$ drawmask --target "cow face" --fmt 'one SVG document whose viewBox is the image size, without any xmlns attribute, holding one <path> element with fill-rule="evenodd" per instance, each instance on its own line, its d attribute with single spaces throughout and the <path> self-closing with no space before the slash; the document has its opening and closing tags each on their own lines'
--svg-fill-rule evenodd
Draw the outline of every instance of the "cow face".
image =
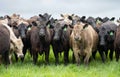
<svg viewBox="0 0 120 77">
<path fill-rule="evenodd" d="M 15 49 L 15 53 L 16 53 L 18 57 L 24 57 L 23 52 L 22 54 L 23 46 L 24 46 L 22 42 L 21 37 L 20 37 L 13 42 L 15 43 L 12 42 L 15 48 L 13 49 Z"/>
<path fill-rule="evenodd" d="M 5 15 L 7 16 L 3 17 L 8 19 L 8 24 L 11 28 L 11 26 L 15 26 L 18 25 L 19 19 L 20 19 L 20 15 L 14 14 L 11 16 Z"/>
<path fill-rule="evenodd" d="M 73 32 L 75 42 L 76 41 L 77 41 L 81 42 L 84 32 L 88 26 L 88 24 L 83 25 L 81 24 L 82 25 L 78 24 L 80 25 L 76 24 L 74 27 Z"/>
<path fill-rule="evenodd" d="M 44 38 L 45 36 L 46 30 L 47 26 L 46 28 L 46 23 L 44 22 L 36 21 L 31 23 L 36 26 L 37 26 L 39 30 L 39 34 L 40 38 Z"/>
<path fill-rule="evenodd" d="M 29 26 L 23 23 L 22 23 L 18 25 L 18 30 L 22 39 L 25 38 L 26 38 L 27 26 Z"/>
<path fill-rule="evenodd" d="M 39 31 L 39 34 L 40 38 L 45 38 L 46 33 L 47 31 L 47 27 L 49 23 L 49 19 L 51 16 L 52 15 L 48 15 L 46 12 L 44 15 L 39 14 L 39 18 L 37 18 L 37 20 L 32 22 L 33 25 L 38 27 Z"/>
<path fill-rule="evenodd" d="M 53 39 L 54 41 L 58 41 L 62 38 L 63 32 L 67 31 L 67 25 L 65 23 L 58 21 L 56 21 L 52 26 L 54 32 L 53 35 Z"/>
<path fill-rule="evenodd" d="M 106 44 L 108 33 L 107 35 L 107 31 L 103 26 L 101 30 L 100 28 L 98 35 L 99 35 L 99 45 L 101 46 L 105 46 Z"/>
</svg>

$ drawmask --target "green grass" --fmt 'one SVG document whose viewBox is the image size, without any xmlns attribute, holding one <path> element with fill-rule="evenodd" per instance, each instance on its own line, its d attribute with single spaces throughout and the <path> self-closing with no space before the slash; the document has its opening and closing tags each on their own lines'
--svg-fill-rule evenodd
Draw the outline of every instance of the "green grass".
<svg viewBox="0 0 120 77">
<path fill-rule="evenodd" d="M 72 53 L 70 50 L 70 62 L 66 67 L 63 63 L 63 55 L 61 59 L 60 57 L 60 65 L 55 66 L 54 56 L 52 50 L 51 48 L 50 53 L 50 65 L 45 65 L 44 63 L 44 59 L 43 57 L 45 56 L 40 56 L 39 54 L 39 58 L 37 64 L 38 65 L 34 65 L 32 61 L 32 59 L 29 54 L 28 52 L 25 58 L 25 60 L 22 64 L 19 60 L 19 62 L 15 62 L 15 60 L 13 57 L 13 64 L 8 66 L 7 70 L 4 65 L 0 65 L 0 77 L 119 77 L 120 75 L 120 62 L 115 62 L 115 56 L 113 61 L 111 61 L 108 59 L 105 64 L 103 64 L 100 57 L 98 53 L 97 52 L 96 60 L 91 60 L 91 61 L 87 68 L 83 63 L 82 61 L 82 64 L 80 66 L 76 66 L 76 64 L 72 64 L 71 57 Z"/>
</svg>

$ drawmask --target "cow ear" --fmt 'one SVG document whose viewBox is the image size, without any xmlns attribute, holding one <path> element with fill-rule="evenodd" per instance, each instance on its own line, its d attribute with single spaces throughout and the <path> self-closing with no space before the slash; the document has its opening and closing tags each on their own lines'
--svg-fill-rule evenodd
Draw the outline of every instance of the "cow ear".
<svg viewBox="0 0 120 77">
<path fill-rule="evenodd" d="M 5 15 L 4 18 L 7 18 L 9 21 L 11 18 L 11 17 L 7 15 Z"/>
<path fill-rule="evenodd" d="M 74 16 L 74 14 L 70 15 L 73 16 Z"/>
<path fill-rule="evenodd" d="M 69 21 L 70 20 L 73 20 L 72 16 L 68 16 Z"/>
<path fill-rule="evenodd" d="M 39 17 L 43 17 L 43 15 L 39 14 Z"/>
<path fill-rule="evenodd" d="M 82 16 L 80 19 L 81 22 L 86 23 L 87 23 L 86 18 L 86 16 Z"/>
<path fill-rule="evenodd" d="M 61 17 L 65 17 L 63 16 L 65 15 L 61 14 L 60 13 Z"/>
<path fill-rule="evenodd" d="M 37 26 L 37 24 L 34 20 L 32 23 L 33 26 Z"/>
<path fill-rule="evenodd" d="M 69 25 L 70 28 L 74 28 L 74 25 Z"/>
<path fill-rule="evenodd" d="M 50 19 L 51 15 L 48 15 L 48 19 Z"/>
<path fill-rule="evenodd" d="M 83 16 L 79 19 L 85 20 L 86 18 L 86 16 Z"/>
<path fill-rule="evenodd" d="M 112 21 L 116 20 L 115 19 L 115 17 L 113 17 L 109 20 Z"/>
<path fill-rule="evenodd" d="M 86 29 L 88 26 L 88 24 L 85 24 L 83 27 L 83 29 Z"/>
<path fill-rule="evenodd" d="M 97 17 L 96 19 L 96 23 L 99 19 L 99 21 L 103 22 L 103 19 L 101 17 Z"/>
</svg>

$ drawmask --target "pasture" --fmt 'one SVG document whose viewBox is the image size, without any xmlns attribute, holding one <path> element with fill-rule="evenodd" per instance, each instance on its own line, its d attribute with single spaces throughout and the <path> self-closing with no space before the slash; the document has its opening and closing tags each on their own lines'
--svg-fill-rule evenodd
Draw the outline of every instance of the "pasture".
<svg viewBox="0 0 120 77">
<path fill-rule="evenodd" d="M 53 54 L 52 47 L 50 50 L 50 55 L 49 57 L 50 61 L 50 65 L 45 65 L 44 62 L 43 57 L 45 56 L 40 56 L 40 54 L 37 62 L 37 65 L 34 65 L 31 57 L 28 52 L 26 56 L 25 57 L 25 61 L 22 63 L 19 59 L 19 62 L 15 62 L 15 60 L 13 57 L 13 64 L 8 66 L 7 70 L 4 65 L 0 65 L 0 77 L 119 77 L 120 75 L 120 61 L 118 62 L 115 61 L 115 55 L 113 61 L 110 61 L 108 58 L 107 60 L 104 65 L 104 63 L 102 63 L 102 62 L 99 54 L 97 52 L 96 59 L 97 60 L 94 60 L 92 59 L 88 67 L 85 67 L 82 60 L 82 64 L 80 66 L 76 66 L 76 64 L 72 64 L 72 52 L 71 50 L 69 54 L 70 62 L 67 66 L 64 65 L 63 60 L 63 55 L 61 59 L 60 57 L 60 64 L 56 66 L 55 64 L 55 60 L 53 59 L 55 59 Z"/>
</svg>

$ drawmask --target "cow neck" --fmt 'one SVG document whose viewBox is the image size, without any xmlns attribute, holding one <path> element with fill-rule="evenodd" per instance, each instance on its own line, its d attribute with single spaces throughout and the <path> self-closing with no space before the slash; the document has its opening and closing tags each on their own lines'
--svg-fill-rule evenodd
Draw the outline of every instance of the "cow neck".
<svg viewBox="0 0 120 77">
<path fill-rule="evenodd" d="M 7 24 L 2 24 L 9 30 L 10 34 L 10 39 L 14 44 L 17 38 L 12 30 Z"/>
</svg>

